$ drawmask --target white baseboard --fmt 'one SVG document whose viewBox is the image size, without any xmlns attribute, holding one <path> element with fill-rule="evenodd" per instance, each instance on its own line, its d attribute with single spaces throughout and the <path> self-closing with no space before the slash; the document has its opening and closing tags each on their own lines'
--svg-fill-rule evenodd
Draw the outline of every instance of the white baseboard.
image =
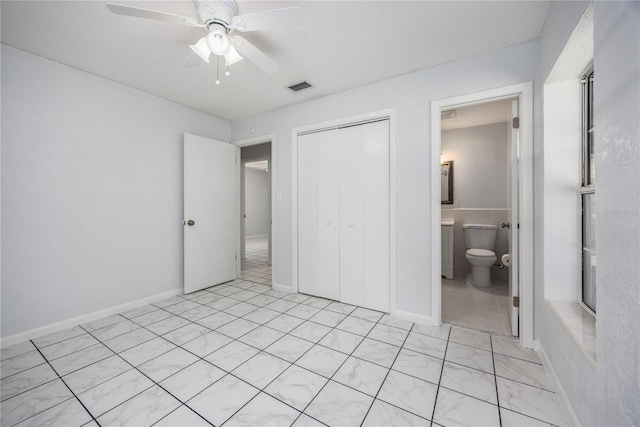
<svg viewBox="0 0 640 427">
<path fill-rule="evenodd" d="M 292 293 L 294 293 L 294 291 L 292 287 L 291 286 L 281 285 L 283 284 L 272 283 L 272 289 L 283 292 Z"/>
<path fill-rule="evenodd" d="M 122 304 L 62 321 L 9 336 L 5 337 L 0 340 L 0 347 L 5 347 L 25 341 L 37 338 L 60 331 L 105 317 L 132 309 L 168 298 L 183 293 L 183 288 L 178 288 L 171 291 L 140 299 Z"/>
<path fill-rule="evenodd" d="M 439 326 L 439 324 L 435 322 L 433 318 L 429 316 L 420 315 L 410 312 L 399 310 L 395 310 L 391 315 L 392 317 L 396 317 L 400 319 L 410 321 L 421 324 L 425 325 L 434 326 Z"/>
<path fill-rule="evenodd" d="M 570 426 L 579 427 L 580 423 L 574 410 L 571 404 L 552 364 L 542 345 L 538 340 L 534 340 L 534 348 L 539 354 L 543 362 L 543 364 L 553 384 L 568 422 Z"/>
</svg>

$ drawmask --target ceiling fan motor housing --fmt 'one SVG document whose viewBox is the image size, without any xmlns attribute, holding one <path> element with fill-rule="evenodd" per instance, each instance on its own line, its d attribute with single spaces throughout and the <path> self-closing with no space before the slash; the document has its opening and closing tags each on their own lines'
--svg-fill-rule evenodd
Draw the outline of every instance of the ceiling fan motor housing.
<svg viewBox="0 0 640 427">
<path fill-rule="evenodd" d="M 215 1 L 207 0 L 194 0 L 198 16 L 200 20 L 204 25 L 209 26 L 211 23 L 216 22 L 226 24 L 225 27 L 231 24 L 233 19 L 239 12 L 238 6 L 235 0 L 213 0 Z"/>
</svg>

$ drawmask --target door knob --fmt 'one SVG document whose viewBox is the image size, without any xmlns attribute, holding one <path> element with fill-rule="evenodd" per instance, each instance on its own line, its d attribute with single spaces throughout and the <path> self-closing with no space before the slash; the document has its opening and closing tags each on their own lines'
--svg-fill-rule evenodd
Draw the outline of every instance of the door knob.
<svg viewBox="0 0 640 427">
<path fill-rule="evenodd" d="M 195 221 L 191 220 L 188 220 L 187 223 L 188 226 L 192 226 L 195 225 Z"/>
<path fill-rule="evenodd" d="M 328 219 L 325 223 L 328 227 L 331 223 Z"/>
<path fill-rule="evenodd" d="M 348 225 L 349 227 L 353 227 L 354 224 L 351 222 L 349 222 Z"/>
</svg>

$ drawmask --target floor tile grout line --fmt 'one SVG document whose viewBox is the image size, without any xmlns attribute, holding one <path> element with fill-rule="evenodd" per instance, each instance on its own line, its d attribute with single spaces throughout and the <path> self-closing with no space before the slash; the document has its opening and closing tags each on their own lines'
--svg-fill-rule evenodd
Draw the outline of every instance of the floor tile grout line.
<svg viewBox="0 0 640 427">
<path fill-rule="evenodd" d="M 138 368 L 141 364 L 137 366 L 135 366 L 131 363 L 125 359 L 118 353 L 113 353 L 130 366 L 131 366 L 131 368 L 135 370 L 144 376 L 148 379 L 153 383 L 151 386 L 146 388 L 133 396 L 130 397 L 119 403 L 113 407 L 104 412 L 99 416 L 101 416 L 120 406 L 143 393 L 152 388 L 154 385 L 160 388 L 167 393 L 177 401 L 181 403 L 178 407 L 186 404 L 186 401 L 185 403 L 159 383 L 170 377 L 176 374 L 178 371 L 168 377 L 163 379 L 159 382 L 157 382 L 145 373 L 139 369 Z M 168 353 L 168 351 L 164 353 L 162 353 L 162 354 L 142 363 L 143 364 L 149 361 Z M 185 369 L 190 366 L 198 362 L 197 360 L 181 369 Z M 123 374 L 125 373 L 122 373 L 118 375 L 109 379 L 110 380 L 117 377 L 118 376 Z M 97 421 L 95 417 L 94 416 L 94 421 L 95 419 L 99 426 L 100 425 Z M 107 346 L 99 340 L 101 344 Z M 87 410 L 90 414 L 93 418 L 93 415 Z M 180 348 L 178 345 L 176 348 Z M 170 351 L 174 350 L 173 348 L 172 350 L 168 350 Z M 169 341 L 165 339 L 166 341 L 171 342 Z M 164 418 L 163 416 L 161 419 Z M 197 354 L 196 357 L 198 357 Z"/>
<path fill-rule="evenodd" d="M 447 342 L 443 356 L 442 363 L 442 367 L 441 369 L 435 396 L 431 419 L 431 426 L 433 426 L 434 422 L 435 413 L 437 404 L 437 400 L 440 388 L 440 386 L 444 370 L 446 360 L 446 356 L 450 340 L 452 330 L 450 326 L 447 341 Z"/>
<path fill-rule="evenodd" d="M 388 377 L 388 376 L 392 369 L 400 353 L 404 347 L 404 345 L 410 334 L 414 326 L 412 325 L 404 339 L 403 342 L 395 356 L 393 361 L 389 367 L 384 378 L 379 387 L 373 400 L 360 424 L 362 426 L 368 415 L 372 407 L 375 403 L 378 398 L 378 396 Z M 376 327 L 374 326 L 369 333 Z M 380 319 L 375 323 L 378 324 Z M 416 415 L 418 414 L 413 414 Z"/>
<path fill-rule="evenodd" d="M 59 378 L 54 378 L 49 380 L 21 391 L 15 394 L 8 397 L 3 398 L 1 402 L 5 402 L 16 397 L 33 390 L 41 386 L 48 384 L 53 381 Z M 46 361 L 42 363 L 26 369 L 22 371 L 16 373 L 3 378 L 2 377 L 2 381 L 15 375 L 18 375 L 31 369 L 37 368 L 47 364 Z M 57 371 L 56 374 L 57 376 Z"/>
<path fill-rule="evenodd" d="M 209 421 L 198 412 L 189 407 L 186 403 L 181 402 L 181 405 L 176 408 L 152 424 L 151 427 L 155 426 L 156 425 L 164 419 L 180 409 L 180 408 L 184 407 L 188 408 L 189 411 L 191 411 L 206 422 L 208 424 L 213 427 L 215 427 L 214 424 Z"/>
<path fill-rule="evenodd" d="M 334 372 L 324 385 L 318 391 L 301 412 L 308 416 L 310 416 L 311 415 L 307 414 L 305 412 L 317 397 L 332 380 L 332 379 L 335 375 L 342 367 L 346 362 L 353 354 L 362 343 L 367 336 L 364 336 L 360 342 L 358 344 L 347 357 Z M 336 330 L 338 325 L 333 326 L 331 330 L 326 333 L 317 343 L 308 350 L 295 361 L 297 361 L 317 345 L 323 346 L 318 343 L 334 330 Z M 343 384 L 336 381 L 338 383 L 354 390 L 361 393 L 361 391 L 349 386 L 347 386 Z M 343 320 L 350 316 L 357 308 L 357 305 L 356 308 L 350 312 L 350 314 L 346 316 Z M 323 308 L 326 309 L 326 307 L 330 305 L 334 302 L 336 302 L 336 300 L 331 300 L 333 301 Z M 369 331 L 367 334 L 368 335 L 375 326 L 375 324 Z M 385 315 L 383 313 L 383 315 L 379 317 L 381 318 Z M 334 350 L 329 348 L 331 350 L 336 351 L 338 350 Z M 375 322 L 376 325 L 379 322 Z M 325 378 L 327 378 L 325 376 L 321 375 Z M 340 352 L 340 353 L 345 354 L 347 353 L 344 353 Z M 338 323 L 339 325 L 342 321 Z M 359 336 L 361 335 L 355 334 Z M 374 400 L 375 402 L 375 398 L 374 396 Z M 366 415 L 365 413 L 365 417 L 366 419 Z M 363 393 L 364 394 L 366 395 L 366 393 Z M 379 318 L 378 321 L 380 320 Z M 329 347 L 324 347 L 327 348 Z M 298 366 L 300 365 L 295 365 Z M 364 422 L 364 417 L 363 420 Z"/>
<path fill-rule="evenodd" d="M 494 338 L 490 337 L 491 351 L 492 364 L 494 373 L 494 380 L 496 395 L 496 399 L 498 407 L 499 425 L 502 427 L 501 410 L 500 400 L 498 388 L 498 384 L 496 371 L 494 354 L 493 349 L 493 339 Z"/>
<path fill-rule="evenodd" d="M 44 356 L 36 346 L 37 350 L 46 362 L 55 373 L 65 386 L 71 393 L 72 395 L 80 404 L 89 415 L 96 424 L 100 427 L 101 424 L 98 421 L 79 398 L 73 390 L 69 386 L 66 382 L 58 372 L 51 364 L 48 359 Z M 37 414 L 33 414 L 31 418 L 36 415 L 45 411 L 41 411 Z M 34 346 L 36 345 L 30 340 Z M 19 422 L 23 422 L 23 420 Z M 59 402 L 62 403 L 64 402 Z M 56 406 L 58 405 L 53 405 Z"/>
</svg>

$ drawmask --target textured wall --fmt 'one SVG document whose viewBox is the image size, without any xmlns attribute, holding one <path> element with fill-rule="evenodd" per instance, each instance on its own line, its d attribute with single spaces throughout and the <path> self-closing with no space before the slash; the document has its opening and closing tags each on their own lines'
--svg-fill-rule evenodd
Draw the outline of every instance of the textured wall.
<svg viewBox="0 0 640 427">
<path fill-rule="evenodd" d="M 640 425 L 640 245 L 640 2 L 594 2 L 594 41 L 596 174 L 596 212 L 598 272 L 597 284 L 596 367 L 592 368 L 543 301 L 537 301 L 536 317 L 540 323 L 536 335 L 546 351 L 580 423 L 591 426 L 619 426 Z M 553 64 L 551 58 L 559 53 L 559 49 L 547 40 L 566 41 L 568 22 L 574 25 L 585 10 L 585 3 L 568 3 L 553 4 L 541 42 L 543 80 Z"/>
</svg>

